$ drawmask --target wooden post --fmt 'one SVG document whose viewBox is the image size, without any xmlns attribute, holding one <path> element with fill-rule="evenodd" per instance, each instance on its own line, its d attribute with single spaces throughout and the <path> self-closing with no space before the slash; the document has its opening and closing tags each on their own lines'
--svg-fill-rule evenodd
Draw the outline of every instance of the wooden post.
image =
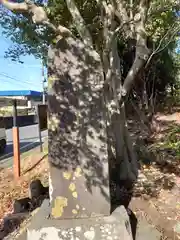
<svg viewBox="0 0 180 240">
<path fill-rule="evenodd" d="M 41 129 L 41 125 L 39 113 L 39 106 L 40 105 L 36 106 L 37 121 L 38 125 L 38 132 L 39 138 L 40 148 L 40 152 L 43 152 L 42 140 Z"/>
<path fill-rule="evenodd" d="M 13 102 L 13 144 L 14 160 L 14 176 L 16 179 L 20 177 L 20 155 L 19 138 L 19 129 L 17 125 L 17 103 L 15 99 Z"/>
</svg>

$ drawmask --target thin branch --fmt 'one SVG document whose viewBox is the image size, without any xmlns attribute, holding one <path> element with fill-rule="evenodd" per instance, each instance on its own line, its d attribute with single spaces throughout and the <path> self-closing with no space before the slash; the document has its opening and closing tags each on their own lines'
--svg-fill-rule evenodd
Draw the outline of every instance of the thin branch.
<svg viewBox="0 0 180 240">
<path fill-rule="evenodd" d="M 174 39 L 174 37 L 180 29 L 180 27 L 177 27 L 172 33 L 172 34 L 168 42 L 162 47 L 161 47 L 164 40 L 168 35 L 171 30 L 172 29 L 169 29 L 160 41 L 158 46 L 153 52 L 150 56 L 146 64 L 145 68 L 147 68 L 147 67 L 155 54 L 157 54 L 164 50 L 164 49 L 168 47 L 168 46 Z"/>
<path fill-rule="evenodd" d="M 93 43 L 91 35 L 88 29 L 87 28 L 86 24 L 77 7 L 74 0 L 66 0 L 66 2 L 69 12 L 70 12 L 76 27 L 78 32 L 85 44 L 92 46 L 93 46 Z"/>
</svg>

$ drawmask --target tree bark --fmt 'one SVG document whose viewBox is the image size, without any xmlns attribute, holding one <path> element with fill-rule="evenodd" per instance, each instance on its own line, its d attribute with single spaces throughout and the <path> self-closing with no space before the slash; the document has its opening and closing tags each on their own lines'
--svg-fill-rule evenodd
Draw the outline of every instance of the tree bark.
<svg viewBox="0 0 180 240">
<path fill-rule="evenodd" d="M 122 86 L 121 79 L 120 64 L 120 60 L 118 55 L 117 46 L 117 40 L 114 38 L 110 55 L 111 62 L 110 60 L 109 70 L 106 75 L 106 81 L 111 75 L 111 79 L 108 79 L 109 85 L 109 91 L 106 95 L 106 103 L 109 120 L 109 132 L 108 137 L 113 139 L 110 141 L 111 145 L 110 148 L 113 149 L 112 152 L 115 152 L 116 166 L 119 167 L 119 180 L 126 181 L 133 183 L 137 180 L 137 175 L 138 169 L 136 156 L 134 152 L 132 143 L 129 136 L 126 119 L 124 103 L 119 106 L 118 96 L 121 92 Z M 112 73 L 109 75 L 109 71 Z"/>
<path fill-rule="evenodd" d="M 129 136 L 126 119 L 124 104 L 125 98 L 129 92 L 134 82 L 137 75 L 144 65 L 147 60 L 149 56 L 149 50 L 146 45 L 147 37 L 145 31 L 145 22 L 146 20 L 149 1 L 147 0 L 140 0 L 139 13 L 135 17 L 136 21 L 135 25 L 136 47 L 136 54 L 134 62 L 125 79 L 123 84 L 123 86 L 121 82 L 120 69 L 119 71 L 120 65 L 119 57 L 117 51 L 117 44 L 116 40 L 112 43 L 111 50 L 109 56 L 109 65 L 105 80 L 108 84 L 108 88 L 109 92 L 106 97 L 107 104 L 107 110 L 109 118 L 109 122 L 110 128 L 113 134 L 113 140 L 111 141 L 113 144 L 112 148 L 114 148 L 115 152 L 116 163 L 120 166 L 119 173 L 119 180 L 127 180 L 134 183 L 137 179 L 138 171 L 138 166 L 136 156 L 133 150 L 133 146 Z M 117 8 L 120 17 L 122 21 L 128 21 L 127 17 L 127 13 L 122 0 L 115 0 L 114 3 Z M 106 45 L 106 49 L 111 46 Z M 129 33 L 126 34 L 129 36 Z"/>
</svg>

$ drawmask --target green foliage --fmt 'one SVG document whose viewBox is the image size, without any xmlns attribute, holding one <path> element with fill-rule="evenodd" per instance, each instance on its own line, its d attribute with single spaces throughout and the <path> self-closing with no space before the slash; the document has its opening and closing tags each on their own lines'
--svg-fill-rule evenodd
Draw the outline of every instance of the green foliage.
<svg viewBox="0 0 180 240">
<path fill-rule="evenodd" d="M 47 57 L 47 52 L 48 46 L 52 43 L 54 39 L 54 35 L 50 30 L 45 27 L 39 26 L 34 24 L 28 16 L 23 16 L 20 14 L 14 14 L 0 6 L 0 24 L 3 28 L 3 35 L 4 35 L 12 40 L 14 44 L 10 47 L 6 53 L 6 57 L 8 57 L 15 61 L 20 61 L 20 57 L 29 54 L 33 54 L 37 58 L 43 58 L 45 61 Z M 44 7 L 50 20 L 55 26 L 62 25 L 68 27 L 78 38 L 78 33 L 77 33 L 73 22 L 64 0 L 49 0 L 47 6 Z M 98 35 L 100 27 L 100 24 L 97 11 L 99 11 L 97 7 L 96 1 L 91 0 L 91 1 L 78 0 L 76 2 L 79 9 L 92 35 L 94 40 L 96 40 L 96 46 L 101 40 Z M 41 6 L 43 1 L 34 1 Z"/>
<path fill-rule="evenodd" d="M 161 13 L 157 12 L 157 14 L 155 14 L 148 20 L 146 28 L 147 28 L 147 32 L 150 37 L 151 37 L 152 41 L 156 43 L 157 42 L 168 32 L 166 31 L 172 30 L 172 27 L 175 25 L 176 21 L 176 17 L 174 13 L 171 8 L 170 9 L 166 11 Z M 157 6 L 155 7 L 154 5 L 155 10 L 157 8 Z M 167 35 L 167 40 L 169 36 L 170 35 Z M 157 3 L 156 1 L 155 3 Z"/>
<path fill-rule="evenodd" d="M 48 4 L 45 8 L 47 13 L 50 20 L 55 26 L 62 25 L 68 27 L 70 27 L 72 23 L 71 15 L 70 14 L 67 8 L 66 3 L 64 0 L 49 0 L 48 3 Z"/>
<path fill-rule="evenodd" d="M 5 57 L 9 57 L 10 58 L 14 61 L 20 61 L 21 56 L 29 55 L 31 54 L 35 56 L 37 58 L 41 58 L 46 59 L 47 55 L 47 49 L 54 35 L 50 30 L 41 26 L 35 25 L 28 16 L 23 16 L 20 14 L 14 14 L 0 6 L 0 24 L 3 28 L 3 35 L 11 39 L 14 44 L 6 51 Z"/>
<path fill-rule="evenodd" d="M 37 58 L 43 58 L 46 63 L 48 46 L 54 41 L 54 35 L 48 28 L 36 25 L 30 20 L 28 16 L 23 16 L 20 14 L 14 14 L 8 11 L 1 6 L 0 7 L 0 24 L 3 28 L 3 34 L 11 39 L 14 44 L 10 47 L 6 53 L 6 57 L 10 57 L 13 61 L 20 61 L 22 55 L 32 54 Z M 172 27 L 176 25 L 176 17 L 173 10 L 172 11 L 173 0 L 165 1 L 167 0 L 152 0 L 150 9 L 148 21 L 146 25 L 147 34 L 149 38 L 150 48 L 155 49 L 157 48 L 162 38 L 163 38 L 162 45 L 163 48 L 169 39 Z M 147 86 L 150 96 L 152 89 L 152 85 L 158 89 L 157 93 L 164 93 L 167 85 L 174 86 L 176 81 L 177 69 L 174 63 L 173 53 L 176 46 L 176 38 L 174 36 L 170 45 L 163 51 L 153 57 L 150 65 L 145 74 L 148 76 L 147 82 L 148 82 Z M 96 0 L 76 0 L 76 3 L 79 10 L 84 19 L 87 26 L 92 35 L 94 45 L 98 51 L 102 51 L 103 49 L 102 24 L 100 20 L 100 11 Z M 60 24 L 67 27 L 78 37 L 79 37 L 69 12 L 66 5 L 66 1 L 62 0 L 49 0 L 47 5 L 44 6 L 44 7 L 51 22 L 56 26 Z M 119 55 L 121 59 L 121 68 L 122 76 L 126 76 L 129 69 L 132 64 L 134 57 L 134 44 L 121 36 L 120 35 L 119 48 Z M 152 12 L 162 6 L 167 6 L 166 5 L 170 7 L 164 13 L 155 12 L 152 16 Z M 134 7 L 134 14 L 138 5 L 138 1 L 134 1 L 135 6 Z M 43 0 L 34 1 L 40 5 L 43 5 L 43 1 Z M 162 37 L 169 31 L 166 37 Z"/>
<path fill-rule="evenodd" d="M 166 147 L 171 149 L 175 151 L 179 157 L 180 155 L 180 126 L 175 126 L 168 135 L 166 139 L 165 144 Z"/>
</svg>

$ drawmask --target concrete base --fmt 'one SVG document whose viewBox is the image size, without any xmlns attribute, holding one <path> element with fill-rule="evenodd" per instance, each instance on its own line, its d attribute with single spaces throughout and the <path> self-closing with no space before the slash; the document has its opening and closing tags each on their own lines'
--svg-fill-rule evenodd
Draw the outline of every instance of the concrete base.
<svg viewBox="0 0 180 240">
<path fill-rule="evenodd" d="M 76 219 L 57 220 L 51 219 L 49 217 L 50 210 L 49 201 L 45 200 L 42 206 L 35 216 L 33 217 L 32 222 L 30 226 L 27 231 L 27 239 L 30 240 L 81 240 L 113 240 L 117 239 L 126 240 L 132 240 L 131 228 L 128 215 L 124 207 L 122 205 L 114 211 L 110 216 L 98 218 Z"/>
</svg>

